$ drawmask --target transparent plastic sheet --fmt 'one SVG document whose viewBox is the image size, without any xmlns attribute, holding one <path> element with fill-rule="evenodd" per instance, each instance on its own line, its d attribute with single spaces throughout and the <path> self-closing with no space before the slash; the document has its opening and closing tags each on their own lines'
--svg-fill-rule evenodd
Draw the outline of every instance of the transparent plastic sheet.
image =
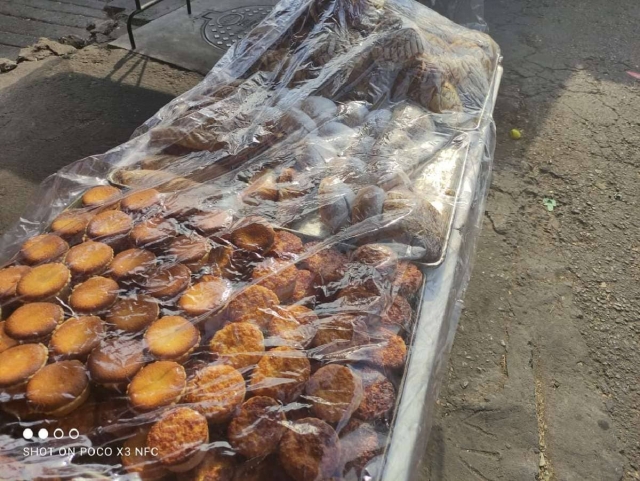
<svg viewBox="0 0 640 481">
<path fill-rule="evenodd" d="M 1 239 L 6 267 L 0 270 L 0 402 L 4 416 L 0 438 L 3 468 L 13 478 L 59 477 L 168 479 L 184 476 L 222 480 L 409 479 L 427 436 L 438 371 L 450 346 L 467 280 L 492 158 L 492 111 L 499 80 L 499 48 L 485 35 L 457 26 L 418 3 L 285 1 L 225 55 L 202 83 L 165 106 L 126 143 L 108 152 L 73 163 L 45 181 L 22 221 Z M 44 428 L 49 438 L 37 439 Z"/>
<path fill-rule="evenodd" d="M 431 8 L 457 23 L 466 27 L 485 32 L 489 29 L 484 18 L 484 0 L 422 0 L 421 3 Z"/>
</svg>

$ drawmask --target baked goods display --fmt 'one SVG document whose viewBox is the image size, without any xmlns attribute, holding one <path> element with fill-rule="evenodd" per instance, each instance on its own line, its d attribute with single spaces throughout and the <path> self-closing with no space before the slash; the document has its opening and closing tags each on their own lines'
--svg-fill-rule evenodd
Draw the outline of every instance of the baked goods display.
<svg viewBox="0 0 640 481">
<path fill-rule="evenodd" d="M 394 252 L 383 245 L 328 247 L 304 239 L 257 216 L 240 217 L 228 210 L 223 224 L 207 237 L 200 237 L 191 218 L 173 223 L 181 234 L 158 239 L 155 254 L 140 247 L 133 233 L 111 245 L 77 236 L 64 251 L 35 263 L 23 253 L 50 244 L 50 233 L 29 239 L 14 263 L 0 271 L 3 283 L 2 368 L 0 374 L 5 413 L 20 420 L 47 426 L 78 417 L 98 399 L 102 409 L 124 404 L 117 423 L 126 426 L 124 438 L 106 435 L 98 422 L 82 430 L 91 441 L 128 447 L 152 447 L 157 455 L 124 455 L 109 469 L 120 470 L 159 480 L 173 472 L 223 472 L 230 478 L 247 463 L 257 471 L 262 457 L 294 479 L 309 479 L 330 474 L 338 476 L 342 468 L 339 435 L 352 419 L 364 419 L 385 433 L 405 357 L 404 343 L 414 315 L 411 304 L 422 281 L 422 273 L 413 264 L 398 261 Z M 375 303 L 380 312 L 352 311 L 371 295 L 361 288 L 369 283 L 388 293 L 390 303 Z M 165 195 L 160 193 L 152 209 L 131 218 L 133 228 L 167 214 L 161 207 Z M 90 208 L 117 218 L 131 193 L 108 196 L 109 210 L 98 204 Z M 209 452 L 209 428 L 227 438 L 232 450 L 228 453 Z M 382 444 L 367 453 L 371 458 L 381 454 Z M 232 258 L 232 275 L 222 275 Z M 223 247 L 227 255 L 208 256 Z M 360 456 L 360 471 L 370 461 Z M 309 434 L 304 426 L 314 427 L 318 435 Z M 385 335 L 380 326 L 396 328 Z"/>
<path fill-rule="evenodd" d="M 340 2 L 284 0 L 273 13 L 241 40 L 202 83 L 161 110 L 128 144 L 114 150 L 99 183 L 75 191 L 76 200 L 47 220 L 47 228 L 23 239 L 15 256 L 0 269 L 0 408 L 4 433 L 19 439 L 24 427 L 63 430 L 51 460 L 64 457 L 59 447 L 73 445 L 69 430 L 77 429 L 85 446 L 111 448 L 110 454 L 68 457 L 67 461 L 30 466 L 38 476 L 135 475 L 144 480 L 187 479 L 312 481 L 370 478 L 377 475 L 393 430 L 393 418 L 399 402 L 425 280 L 425 265 L 439 263 L 445 249 L 469 141 L 464 129 L 472 129 L 487 98 L 498 56 L 497 47 L 487 36 L 458 27 L 418 4 L 363 0 Z M 17 448 L 4 453 L 15 463 L 31 464 Z M 51 466 L 65 466 L 58 474 Z"/>
<path fill-rule="evenodd" d="M 23 255 L 0 273 L 5 282 L 0 361 L 1 406 L 8 415 L 35 426 L 73 422 L 95 403 L 116 418 L 114 422 L 83 427 L 88 440 L 108 446 L 139 447 L 137 455 L 129 450 L 116 461 L 103 459 L 105 472 L 133 472 L 146 479 L 164 479 L 174 472 L 188 472 L 196 479 L 211 471 L 235 480 L 234 473 L 259 472 L 266 463 L 294 480 L 337 478 L 348 468 L 361 475 L 369 461 L 382 454 L 400 381 L 423 273 L 414 264 L 399 260 L 393 251 L 383 244 L 329 246 L 309 241 L 255 216 L 240 218 L 229 212 L 232 220 L 207 238 L 194 233 L 198 244 L 199 269 L 189 268 L 194 256 L 176 256 L 175 241 L 188 238 L 193 222 L 175 221 L 180 236 L 163 240 L 154 254 L 137 246 L 133 231 L 119 249 L 91 239 L 72 244 L 62 261 L 22 267 Z M 354 446 L 342 448 L 340 437 L 351 432 L 353 422 L 364 423 L 378 441 L 374 448 L 353 454 Z M 21 296 L 30 274 L 44 268 L 53 275 L 37 277 L 40 282 L 56 280 L 50 294 Z M 222 276 L 225 256 L 207 256 L 222 245 L 237 262 L 233 275 Z M 100 264 L 101 276 L 71 275 L 92 264 Z M 129 193 L 123 191 L 107 213 L 120 212 Z M 135 227 L 148 221 L 144 213 L 132 220 Z M 214 448 L 225 439 L 231 448 L 221 452 Z M 155 218 L 164 214 L 159 207 L 148 213 Z"/>
</svg>

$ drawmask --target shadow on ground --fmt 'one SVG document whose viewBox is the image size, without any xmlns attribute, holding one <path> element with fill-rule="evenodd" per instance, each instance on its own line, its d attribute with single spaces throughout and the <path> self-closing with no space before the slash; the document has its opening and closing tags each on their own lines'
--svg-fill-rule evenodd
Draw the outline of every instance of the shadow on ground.
<svg viewBox="0 0 640 481">
<path fill-rule="evenodd" d="M 138 86 L 128 85 L 122 81 L 134 67 L 142 67 L 145 62 L 138 57 L 131 68 L 119 68 L 127 62 L 116 65 L 108 78 L 100 78 L 71 71 L 51 73 L 51 68 L 40 69 L 0 92 L 0 198 L 4 207 L 0 212 L 0 231 L 4 231 L 14 221 L 28 200 L 31 190 L 45 178 L 67 164 L 93 154 L 102 153 L 126 141 L 137 127 L 173 98 L 169 94 Z M 139 85 L 139 77 L 132 79 Z"/>
</svg>

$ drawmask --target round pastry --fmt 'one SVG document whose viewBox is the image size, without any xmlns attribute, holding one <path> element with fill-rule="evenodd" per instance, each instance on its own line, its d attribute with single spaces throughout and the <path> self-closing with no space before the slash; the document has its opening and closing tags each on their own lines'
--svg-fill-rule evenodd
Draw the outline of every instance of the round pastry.
<svg viewBox="0 0 640 481">
<path fill-rule="evenodd" d="M 233 217 L 230 212 L 223 210 L 212 210 L 214 211 L 204 212 L 191 216 L 188 221 L 188 225 L 205 236 L 211 236 L 229 227 L 233 221 Z"/>
<path fill-rule="evenodd" d="M 249 459 L 266 456 L 276 450 L 280 441 L 286 430 L 286 417 L 280 404 L 272 398 L 261 396 L 256 396 L 243 403 L 228 427 L 228 434 L 229 442 L 234 449 Z"/>
<path fill-rule="evenodd" d="M 132 230 L 130 236 L 131 240 L 136 247 L 144 247 L 153 250 L 163 249 L 177 233 L 176 229 L 176 225 L 174 220 L 161 217 L 154 217 L 135 226 Z"/>
<path fill-rule="evenodd" d="M 345 466 L 344 471 L 344 476 L 359 480 L 363 470 L 368 463 L 376 456 L 380 454 L 385 445 L 384 436 L 379 436 L 371 425 L 365 423 L 361 423 L 342 436 L 341 432 L 340 442 L 341 464 Z"/>
<path fill-rule="evenodd" d="M 59 326 L 52 335 L 49 347 L 53 355 L 65 359 L 77 359 L 84 360 L 94 348 L 98 346 L 104 333 L 104 328 L 102 320 L 98 317 L 94 316 L 84 316 L 82 317 L 70 318 Z"/>
<path fill-rule="evenodd" d="M 1 269 L 0 270 L 0 304 L 4 305 L 6 301 L 16 295 L 17 285 L 22 277 L 32 269 L 27 266 L 11 266 Z"/>
<path fill-rule="evenodd" d="M 23 384 L 45 366 L 48 356 L 48 348 L 42 344 L 22 344 L 10 348 L 0 353 L 0 388 L 6 388 Z"/>
<path fill-rule="evenodd" d="M 36 302 L 34 303 L 26 304 L 15 310 L 7 320 L 5 324 L 5 330 L 6 334 L 17 341 L 26 342 L 32 342 L 44 339 L 49 336 L 63 319 L 64 313 L 62 308 L 56 304 L 44 302 Z"/>
<path fill-rule="evenodd" d="M 303 249 L 302 239 L 294 234 L 286 231 L 276 231 L 273 244 L 265 254 L 265 255 L 284 259 L 295 259 L 297 255 L 301 253 Z"/>
<path fill-rule="evenodd" d="M 42 234 L 31 238 L 24 242 L 20 251 L 20 254 L 25 263 L 30 265 L 39 264 L 56 261 L 66 253 L 69 247 L 67 242 L 57 235 L 53 234 Z"/>
<path fill-rule="evenodd" d="M 61 417 L 69 413 L 81 405 L 87 400 L 90 391 L 88 378 L 84 364 L 76 360 L 67 360 L 47 365 L 37 372 L 29 381 L 27 385 L 26 394 L 28 401 L 39 411 L 55 417 Z"/>
<path fill-rule="evenodd" d="M 351 187 L 345 183 L 338 177 L 327 177 L 321 180 L 318 191 L 317 201 L 319 205 L 319 214 L 322 221 L 334 234 L 351 223 L 351 208 L 355 199 L 355 195 Z"/>
<path fill-rule="evenodd" d="M 151 427 L 147 436 L 147 445 L 152 451 L 163 467 L 175 472 L 185 472 L 197 466 L 203 459 L 205 455 L 204 447 L 209 441 L 209 432 L 206 418 L 198 412 L 186 407 L 177 407 L 167 413 Z"/>
<path fill-rule="evenodd" d="M 399 369 L 403 367 L 406 359 L 407 349 L 405 342 L 401 337 L 390 332 L 384 329 L 379 329 L 375 337 L 372 336 L 372 345 L 364 348 L 353 356 L 355 360 L 362 360 L 371 364 L 383 370 Z"/>
<path fill-rule="evenodd" d="M 140 294 L 135 294 L 130 297 L 124 297 L 117 300 L 105 317 L 106 322 L 110 323 L 117 329 L 127 332 L 137 332 L 142 331 L 158 319 L 160 309 L 157 301 L 150 297 Z"/>
<path fill-rule="evenodd" d="M 144 365 L 143 349 L 142 342 L 135 340 L 122 338 L 122 339 L 115 338 L 113 339 L 103 340 L 100 345 L 93 350 L 88 358 L 87 365 L 93 381 L 104 386 L 109 388 L 120 389 L 127 385 L 128 383 Z"/>
<path fill-rule="evenodd" d="M 243 402 L 246 392 L 245 381 L 240 372 L 231 366 L 223 364 L 214 364 L 199 370 L 192 379 L 188 380 L 184 402 L 190 404 L 192 408 L 202 413 L 208 421 L 216 424 L 226 422 L 232 415 L 235 409 Z"/>
<path fill-rule="evenodd" d="M 347 257 L 335 249 L 331 248 L 327 248 L 305 258 L 300 261 L 300 267 L 309 271 L 319 278 L 320 283 L 324 283 L 335 282 L 341 280 L 344 274 L 345 267 L 348 263 Z M 314 248 L 317 242 L 305 244 L 305 251 L 309 251 L 310 249 Z"/>
<path fill-rule="evenodd" d="M 18 283 L 17 288 L 17 293 L 24 301 L 29 302 L 49 299 L 55 297 L 64 297 L 70 283 L 71 275 L 69 270 L 64 264 L 58 263 L 52 263 L 50 264 L 43 264 L 33 268 L 22 277 Z"/>
<path fill-rule="evenodd" d="M 18 345 L 18 341 L 8 336 L 5 331 L 5 320 L 0 323 L 0 353 L 5 351 L 10 348 Z"/>
<path fill-rule="evenodd" d="M 278 296 L 280 303 L 285 303 L 292 297 L 297 277 L 297 269 L 290 261 L 271 258 L 255 266 L 251 276 L 252 280 L 259 281 L 258 284 L 274 292 Z"/>
<path fill-rule="evenodd" d="M 75 241 L 82 238 L 88 224 L 95 214 L 94 213 L 79 209 L 70 209 L 63 212 L 54 219 L 51 225 L 51 231 L 57 235 L 68 241 Z"/>
<path fill-rule="evenodd" d="M 281 345 L 287 345 L 298 348 L 305 348 L 313 338 L 315 334 L 316 328 L 315 323 L 318 319 L 315 313 L 311 310 L 303 306 L 297 305 L 291 306 L 279 306 L 274 309 L 274 313 L 269 323 L 267 330 L 270 337 L 268 340 L 268 346 Z"/>
<path fill-rule="evenodd" d="M 127 392 L 131 406 L 136 410 L 142 412 L 150 411 L 177 403 L 182 396 L 184 392 L 186 384 L 186 374 L 184 368 L 178 363 L 171 361 L 158 361 L 147 365 L 140 370 L 133 378 L 128 387 Z"/>
<path fill-rule="evenodd" d="M 136 191 L 129 194 L 123 198 L 120 205 L 123 211 L 135 214 L 144 212 L 159 204 L 161 200 L 161 193 L 151 187 L 150 189 Z"/>
<path fill-rule="evenodd" d="M 232 322 L 249 321 L 257 325 L 265 330 L 272 315 L 272 308 L 280 303 L 276 294 L 272 291 L 264 287 L 256 285 L 252 285 L 244 289 L 229 302 L 227 310 L 229 318 Z"/>
<path fill-rule="evenodd" d="M 233 481 L 235 469 L 237 463 L 236 459 L 232 455 L 224 454 L 221 450 L 211 449 L 206 453 L 204 460 L 190 473 L 190 481 Z"/>
<path fill-rule="evenodd" d="M 412 323 L 413 315 L 413 311 L 408 301 L 402 296 L 398 295 L 393 298 L 393 302 L 383 311 L 380 320 L 382 326 L 387 329 L 396 334 L 402 329 L 409 330 Z"/>
<path fill-rule="evenodd" d="M 181 264 L 174 264 L 176 265 L 161 266 L 151 271 L 141 282 L 143 289 L 151 296 L 161 300 L 168 300 L 177 296 L 189 287 L 191 272 L 187 267 Z"/>
<path fill-rule="evenodd" d="M 310 305 L 315 304 L 316 294 L 315 281 L 314 283 L 315 275 L 311 272 L 304 269 L 298 269 L 296 275 L 296 282 L 293 293 L 290 300 L 291 303 L 296 303 Z"/>
<path fill-rule="evenodd" d="M 338 291 L 336 304 L 344 313 L 349 312 L 353 312 L 363 314 L 380 315 L 386 302 L 385 293 L 379 282 L 370 277 L 363 280 L 358 279 L 357 283 L 348 285 Z"/>
<path fill-rule="evenodd" d="M 122 464 L 128 473 L 137 474 L 142 481 L 160 481 L 168 476 L 171 473 L 159 464 L 161 463 L 156 459 L 146 450 L 148 430 L 141 429 L 124 441 L 121 459 Z"/>
<path fill-rule="evenodd" d="M 101 274 L 113 259 L 113 249 L 108 245 L 100 242 L 86 241 L 71 248 L 67 253 L 65 259 L 65 263 L 69 268 L 72 274 L 80 277 L 84 277 Z"/>
<path fill-rule="evenodd" d="M 75 311 L 86 313 L 90 313 L 99 312 L 107 309 L 113 305 L 117 299 L 119 287 L 117 283 L 113 280 L 105 277 L 95 276 L 82 283 L 75 286 L 69 298 L 70 307 Z"/>
<path fill-rule="evenodd" d="M 95 207 L 113 204 L 111 208 L 117 208 L 117 200 L 120 194 L 119 189 L 108 185 L 99 185 L 86 191 L 82 197 L 82 202 L 85 207 Z"/>
<path fill-rule="evenodd" d="M 360 247 L 353 252 L 353 260 L 372 267 L 374 268 L 382 275 L 386 278 L 393 278 L 395 275 L 397 267 L 397 255 L 387 246 L 380 244 L 368 244 Z"/>
<path fill-rule="evenodd" d="M 155 265 L 156 256 L 151 252 L 143 249 L 133 248 L 118 253 L 113 259 L 111 263 L 107 274 L 115 280 L 126 282 L 138 276 L 143 275 Z"/>
<path fill-rule="evenodd" d="M 363 382 L 364 393 L 360 404 L 354 413 L 354 417 L 366 421 L 371 421 L 382 418 L 388 414 L 395 405 L 396 395 L 393 384 L 381 373 L 373 369 L 364 369 L 359 371 Z"/>
<path fill-rule="evenodd" d="M 363 396 L 363 388 L 361 378 L 347 367 L 336 364 L 329 364 L 319 369 L 310 378 L 305 389 L 305 393 L 312 405 L 311 412 L 317 417 L 333 424 L 343 424 L 347 422 L 353 412 L 358 408 Z"/>
<path fill-rule="evenodd" d="M 265 353 L 252 374 L 250 384 L 250 390 L 254 396 L 267 396 L 288 403 L 296 399 L 301 393 L 304 387 L 304 383 L 310 378 L 310 363 L 305 354 L 290 347 L 282 346 L 273 349 Z"/>
<path fill-rule="evenodd" d="M 278 450 L 279 459 L 286 472 L 297 481 L 317 481 L 324 480 L 330 477 L 339 469 L 340 459 L 339 439 L 332 427 L 320 419 L 314 418 L 303 418 L 291 424 L 282 438 Z"/>
<path fill-rule="evenodd" d="M 179 236 L 172 240 L 168 247 L 167 254 L 172 262 L 184 264 L 194 273 L 199 271 L 206 263 L 211 247 L 207 239 L 197 236 L 184 236 Z"/>
<path fill-rule="evenodd" d="M 231 323 L 217 331 L 209 343 L 209 349 L 218 360 L 230 365 L 239 370 L 250 367 L 258 363 L 264 352 L 265 348 L 263 335 L 259 328 L 252 324 L 245 322 Z"/>
<path fill-rule="evenodd" d="M 87 227 L 86 236 L 88 239 L 100 241 L 110 245 L 116 249 L 124 245 L 126 238 L 133 227 L 133 219 L 127 214 L 120 211 L 105 211 L 95 216 L 89 223 Z"/>
<path fill-rule="evenodd" d="M 210 276 L 203 276 L 202 281 L 195 284 L 186 290 L 178 302 L 179 307 L 189 316 L 198 316 L 213 312 L 224 305 L 231 293 L 231 286 L 229 281 L 218 277 Z"/>
<path fill-rule="evenodd" d="M 192 323 L 180 316 L 165 316 L 151 324 L 147 330 L 144 336 L 149 353 L 157 359 L 162 360 L 171 360 L 179 362 L 185 361 L 200 342 L 200 332 Z"/>
<path fill-rule="evenodd" d="M 339 314 L 323 319 L 317 324 L 317 331 L 311 345 L 314 347 L 322 347 L 322 353 L 334 352 L 354 346 L 365 344 L 368 340 L 367 326 L 364 320 L 361 316 L 350 314 Z"/>
<path fill-rule="evenodd" d="M 275 236 L 275 232 L 269 223 L 263 218 L 256 216 L 250 216 L 241 220 L 231 227 L 230 239 L 233 244 L 240 248 L 250 252 L 262 253 L 268 250 L 272 246 Z"/>
<path fill-rule="evenodd" d="M 417 293 L 422 283 L 423 278 L 423 274 L 415 265 L 408 262 L 399 262 L 397 270 L 393 283 L 393 293 L 396 294 L 407 297 L 411 297 Z"/>
<path fill-rule="evenodd" d="M 355 224 L 363 221 L 369 218 L 382 214 L 384 201 L 386 194 L 384 190 L 377 186 L 369 185 L 360 189 L 356 195 L 352 208 L 352 222 Z"/>
</svg>

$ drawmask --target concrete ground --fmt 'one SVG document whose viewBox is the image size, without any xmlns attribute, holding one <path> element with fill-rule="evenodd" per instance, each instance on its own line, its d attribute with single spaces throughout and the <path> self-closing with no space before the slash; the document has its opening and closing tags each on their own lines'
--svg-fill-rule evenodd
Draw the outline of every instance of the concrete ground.
<svg viewBox="0 0 640 481">
<path fill-rule="evenodd" d="M 640 479 L 640 392 L 638 388 L 640 297 L 640 169 L 640 83 L 625 72 L 640 71 L 640 4 L 635 0 L 486 0 L 486 12 L 491 32 L 503 49 L 505 74 L 495 115 L 498 129 L 494 177 L 473 274 L 440 397 L 438 414 L 420 476 L 423 481 L 629 480 Z M 0 232 L 17 219 L 38 182 L 68 162 L 103 151 L 126 140 L 134 129 L 169 99 L 200 81 L 200 76 L 116 50 L 90 46 L 66 59 L 54 58 L 22 64 L 0 78 Z M 524 137 L 518 142 L 508 138 L 510 128 L 521 128 Z M 549 212 L 543 204 L 545 198 L 555 199 L 557 206 Z"/>
<path fill-rule="evenodd" d="M 0 4 L 0 57 L 15 60 L 18 56 L 20 49 L 32 45 L 41 37 L 45 37 L 56 40 L 62 37 L 72 36 L 88 41 L 91 37 L 88 28 L 108 19 L 107 13 L 103 10 L 107 0 L 3 0 Z"/>
</svg>

